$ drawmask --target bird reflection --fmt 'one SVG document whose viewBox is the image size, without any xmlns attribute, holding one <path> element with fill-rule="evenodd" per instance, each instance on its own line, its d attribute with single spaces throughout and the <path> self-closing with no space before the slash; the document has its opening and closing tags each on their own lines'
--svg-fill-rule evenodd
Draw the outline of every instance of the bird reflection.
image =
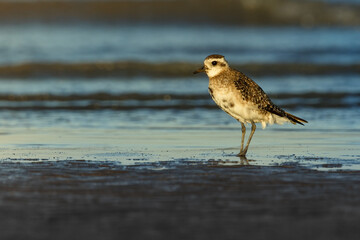
<svg viewBox="0 0 360 240">
<path fill-rule="evenodd" d="M 236 158 L 234 159 L 227 159 L 221 160 L 223 159 L 213 160 L 208 160 L 208 162 L 214 165 L 225 166 L 250 166 L 249 161 L 246 156 L 241 156 L 235 155 L 237 156 L 232 156 Z M 252 161 L 251 159 L 250 161 Z"/>
<path fill-rule="evenodd" d="M 250 165 L 248 160 L 246 156 L 238 156 L 240 160 L 239 163 L 241 165 Z"/>
</svg>

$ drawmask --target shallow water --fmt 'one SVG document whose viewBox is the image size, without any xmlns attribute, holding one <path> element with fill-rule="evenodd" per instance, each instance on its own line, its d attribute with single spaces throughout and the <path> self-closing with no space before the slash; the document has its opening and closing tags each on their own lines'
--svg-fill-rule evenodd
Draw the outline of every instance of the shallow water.
<svg viewBox="0 0 360 240">
<path fill-rule="evenodd" d="M 269 126 L 265 131 L 258 129 L 249 150 L 248 163 L 236 157 L 240 143 L 240 125 L 216 107 L 207 93 L 208 80 L 205 75 L 181 77 L 126 76 L 112 77 L 58 77 L 55 69 L 51 75 L 39 78 L 35 77 L 2 78 L 0 93 L 0 135 L 1 151 L 0 158 L 2 162 L 31 162 L 65 160 L 107 161 L 126 166 L 141 164 L 146 167 L 155 168 L 159 166 L 167 168 L 183 164 L 245 164 L 265 166 L 295 166 L 328 171 L 345 170 L 359 170 L 359 155 L 360 83 L 358 73 L 313 75 L 305 74 L 275 76 L 264 74 L 253 79 L 268 93 L 275 103 L 292 113 L 310 121 L 306 126 Z M 178 61 L 188 63 L 198 62 L 199 66 L 208 54 L 216 52 L 226 55 L 230 63 L 261 63 L 268 62 L 282 64 L 288 62 L 322 64 L 357 64 L 360 58 L 359 30 L 352 28 L 320 28 L 310 29 L 302 28 L 226 27 L 214 26 L 117 24 L 109 25 L 63 25 L 21 24 L 17 25 L 4 25 L 0 30 L 0 63 L 6 65 L 27 62 L 62 62 L 69 63 L 80 62 L 123 61 L 134 60 L 154 62 Z"/>
<path fill-rule="evenodd" d="M 241 134 L 240 127 L 234 124 L 222 126 L 218 125 L 211 125 L 206 127 L 197 125 L 179 126 L 162 126 L 156 125 L 144 127 L 140 126 L 120 126 L 109 128 L 102 128 L 89 123 L 89 127 L 65 127 L 61 123 L 53 127 L 35 127 L 1 129 L 1 162 L 35 162 L 69 160 L 107 161 L 122 165 L 141 165 L 152 169 L 160 166 L 164 168 L 172 168 L 182 164 L 212 164 L 231 165 L 286 166 L 332 171 L 341 170 L 360 170 L 360 145 L 359 138 L 360 130 L 338 129 L 318 129 L 310 127 L 274 127 L 265 131 L 258 130 L 255 135 L 246 160 L 235 157 L 239 150 Z M 105 118 L 100 115 L 99 122 Z"/>
</svg>

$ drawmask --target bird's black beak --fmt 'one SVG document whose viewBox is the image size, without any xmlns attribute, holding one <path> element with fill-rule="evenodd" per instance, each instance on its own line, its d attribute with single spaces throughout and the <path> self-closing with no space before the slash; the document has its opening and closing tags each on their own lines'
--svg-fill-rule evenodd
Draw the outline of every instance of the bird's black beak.
<svg viewBox="0 0 360 240">
<path fill-rule="evenodd" d="M 201 72 L 205 72 L 205 67 L 204 66 L 200 68 L 193 72 L 193 74 L 196 74 Z"/>
</svg>

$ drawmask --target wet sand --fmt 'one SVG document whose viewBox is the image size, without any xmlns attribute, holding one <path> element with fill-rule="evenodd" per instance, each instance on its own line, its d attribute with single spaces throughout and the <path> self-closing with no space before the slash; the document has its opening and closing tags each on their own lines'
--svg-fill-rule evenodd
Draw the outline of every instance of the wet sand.
<svg viewBox="0 0 360 240">
<path fill-rule="evenodd" d="M 186 238 L 207 239 L 232 239 L 244 237 L 254 239 L 356 239 L 360 232 L 357 226 L 360 219 L 360 183 L 359 172 L 321 172 L 304 169 L 296 166 L 284 167 L 223 166 L 212 163 L 201 165 L 195 163 L 180 165 L 175 169 L 151 170 L 138 166 L 126 168 L 103 162 L 69 161 L 25 164 L 9 163 L 2 166 L 0 189 L 1 195 L 0 221 L 2 228 L 0 235 L 2 239 L 116 239 L 120 238 L 133 239 L 182 239 Z"/>
<path fill-rule="evenodd" d="M 165 129 L 78 129 L 74 130 L 58 128 L 1 130 L 0 221 L 2 228 L 0 239 L 116 239 L 120 238 L 133 239 L 236 239 L 240 238 L 261 239 L 356 239 L 360 232 L 357 226 L 360 219 L 360 178 L 358 133 L 341 130 L 310 132 L 284 127 L 283 130 L 272 129 L 256 131 L 247 160 L 234 157 L 240 142 L 240 131 L 234 135 L 235 129 Z"/>
</svg>

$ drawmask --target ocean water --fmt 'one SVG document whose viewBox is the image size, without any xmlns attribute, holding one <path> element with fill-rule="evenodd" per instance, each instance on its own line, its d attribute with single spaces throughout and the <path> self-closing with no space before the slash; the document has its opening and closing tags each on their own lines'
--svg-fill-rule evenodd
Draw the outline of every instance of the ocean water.
<svg viewBox="0 0 360 240">
<path fill-rule="evenodd" d="M 0 65 L 15 64 L 26 62 L 87 62 L 133 60 L 156 62 L 189 61 L 201 62 L 208 55 L 212 53 L 220 53 L 226 56 L 230 62 L 242 63 L 259 62 L 298 62 L 324 64 L 328 63 L 349 64 L 360 61 L 360 31 L 358 27 L 328 28 L 264 27 L 242 27 L 202 25 L 146 24 L 58 24 L 42 24 L 31 23 L 27 24 L 2 24 L 0 30 Z"/>
<path fill-rule="evenodd" d="M 159 162 L 216 161 L 227 164 L 237 163 L 238 159 L 234 156 L 238 151 L 241 135 L 240 124 L 216 107 L 207 92 L 208 81 L 206 75 L 197 75 L 166 77 L 141 76 L 133 77 L 120 76 L 116 77 L 58 76 L 56 71 L 45 77 L 0 77 L 0 123 L 1 161 L 43 161 L 75 159 L 94 161 L 111 161 L 126 165 L 137 164 L 153 164 Z M 253 63 L 259 64 L 270 63 L 309 63 L 313 65 L 355 65 L 360 63 L 360 32 L 358 28 L 233 27 L 215 26 L 128 24 L 96 25 L 76 24 L 71 25 L 51 24 L 7 24 L 0 27 L 0 64 L 6 72 L 10 66 L 26 63 L 74 63 L 128 61 L 151 62 L 178 62 L 201 65 L 204 58 L 209 54 L 218 53 L 226 56 L 230 64 Z M 270 126 L 264 131 L 258 128 L 249 150 L 249 164 L 258 165 L 298 164 L 315 169 L 328 170 L 360 169 L 360 119 L 360 74 L 350 73 L 299 74 L 259 76 L 253 79 L 268 93 L 275 103 L 290 112 L 309 121 L 306 126 Z"/>
</svg>

